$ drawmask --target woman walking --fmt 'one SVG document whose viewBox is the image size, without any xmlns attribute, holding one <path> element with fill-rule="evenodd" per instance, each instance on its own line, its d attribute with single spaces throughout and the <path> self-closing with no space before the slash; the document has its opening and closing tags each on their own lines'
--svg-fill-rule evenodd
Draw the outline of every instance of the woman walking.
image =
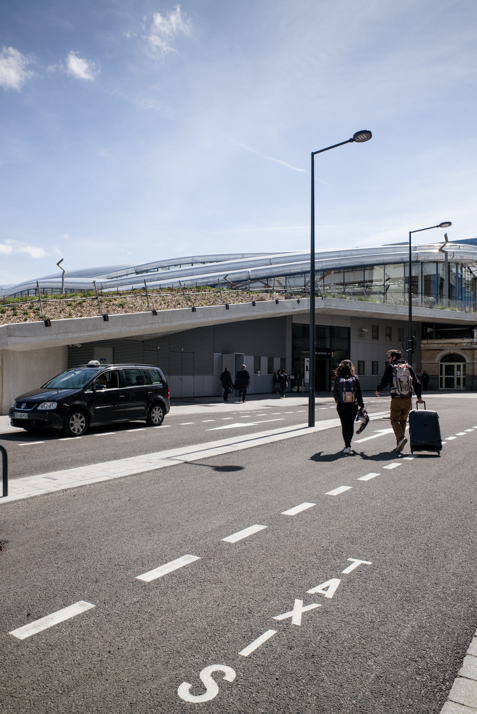
<svg viewBox="0 0 477 714">
<path fill-rule="evenodd" d="M 354 432 L 354 423 L 357 415 L 358 409 L 364 407 L 360 384 L 351 360 L 343 360 L 337 368 L 335 377 L 333 394 L 337 407 L 338 414 L 340 418 L 345 446 L 342 453 L 349 454 L 351 450 L 351 443 Z"/>
</svg>

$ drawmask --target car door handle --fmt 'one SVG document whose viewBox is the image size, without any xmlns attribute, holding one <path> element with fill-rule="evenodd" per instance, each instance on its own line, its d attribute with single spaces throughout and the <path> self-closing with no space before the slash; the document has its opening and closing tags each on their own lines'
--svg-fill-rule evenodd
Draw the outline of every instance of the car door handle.
<svg viewBox="0 0 477 714">
<path fill-rule="evenodd" d="M 121 399 L 125 399 L 125 395 L 119 395 L 119 397 L 117 398 Z"/>
</svg>

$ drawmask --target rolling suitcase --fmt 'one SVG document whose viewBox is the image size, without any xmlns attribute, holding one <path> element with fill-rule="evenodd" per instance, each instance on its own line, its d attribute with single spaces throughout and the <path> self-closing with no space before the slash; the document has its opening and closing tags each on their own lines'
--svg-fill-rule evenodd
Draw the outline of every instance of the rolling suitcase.
<svg viewBox="0 0 477 714">
<path fill-rule="evenodd" d="M 419 411 L 419 404 L 416 402 L 416 409 L 409 412 L 409 427 L 410 445 L 411 455 L 415 452 L 426 451 L 437 452 L 439 456 L 442 449 L 442 442 L 438 415 L 436 411 L 427 410 L 424 401 L 424 409 Z"/>
</svg>

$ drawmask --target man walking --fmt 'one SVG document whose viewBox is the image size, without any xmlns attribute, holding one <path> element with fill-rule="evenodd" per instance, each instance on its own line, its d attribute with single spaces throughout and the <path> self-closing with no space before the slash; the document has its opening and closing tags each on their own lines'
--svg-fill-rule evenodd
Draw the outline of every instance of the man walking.
<svg viewBox="0 0 477 714">
<path fill-rule="evenodd" d="M 421 385 L 411 365 L 401 358 L 401 350 L 388 350 L 387 355 L 388 362 L 383 376 L 376 390 L 376 396 L 380 397 L 380 392 L 387 386 L 391 386 L 391 402 L 390 413 L 391 425 L 395 434 L 397 443 L 395 451 L 400 454 L 407 442 L 405 435 L 406 421 L 412 406 L 412 392 L 414 388 L 419 403 L 423 403 L 421 396 Z"/>
<path fill-rule="evenodd" d="M 243 401 L 244 404 L 246 400 L 247 391 L 250 386 L 250 375 L 246 369 L 246 365 L 244 363 L 240 370 L 236 374 L 234 386 L 239 392 L 239 403 Z"/>
<path fill-rule="evenodd" d="M 227 366 L 224 370 L 220 376 L 220 381 L 222 382 L 223 392 L 223 400 L 227 402 L 230 391 L 233 386 L 232 376 Z"/>
</svg>

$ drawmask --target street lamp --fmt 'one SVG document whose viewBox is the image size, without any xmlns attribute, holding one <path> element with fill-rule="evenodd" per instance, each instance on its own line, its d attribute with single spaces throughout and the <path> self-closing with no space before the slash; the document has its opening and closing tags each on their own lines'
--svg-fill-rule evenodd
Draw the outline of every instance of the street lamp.
<svg viewBox="0 0 477 714">
<path fill-rule="evenodd" d="M 446 228 L 452 226 L 451 222 L 447 221 L 434 226 L 429 227 L 412 231 L 409 232 L 409 252 L 408 285 L 408 337 L 406 346 L 406 350 L 408 354 L 408 362 L 412 367 L 412 356 L 414 349 L 414 342 L 412 334 L 412 297 L 411 282 L 412 260 L 412 256 L 411 237 L 413 233 L 424 231 L 437 228 Z"/>
<path fill-rule="evenodd" d="M 59 259 L 61 260 L 57 262 L 57 266 L 63 271 L 62 274 L 62 289 L 61 293 L 62 295 L 64 294 L 65 286 L 65 270 L 61 265 L 64 259 Z"/>
<path fill-rule="evenodd" d="M 316 339 L 315 316 L 315 201 L 314 178 L 314 157 L 318 154 L 348 143 L 362 143 L 366 142 L 372 138 L 372 133 L 368 130 L 363 130 L 356 133 L 348 140 L 311 153 L 311 236 L 310 259 L 310 293 L 309 358 L 309 427 L 315 426 L 315 347 Z"/>
</svg>

